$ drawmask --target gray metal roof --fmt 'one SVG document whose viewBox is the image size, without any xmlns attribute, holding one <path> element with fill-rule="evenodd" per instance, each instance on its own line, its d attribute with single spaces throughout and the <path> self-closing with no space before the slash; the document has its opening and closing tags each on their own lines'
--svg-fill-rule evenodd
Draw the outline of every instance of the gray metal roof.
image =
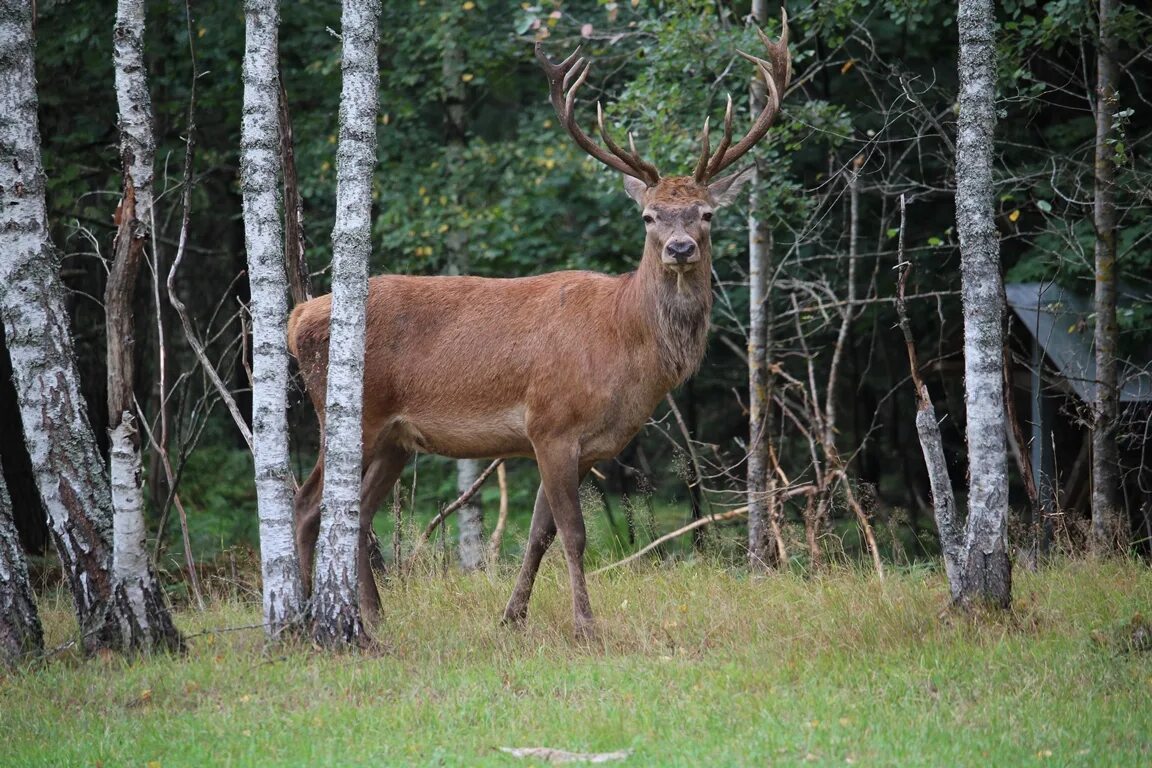
<svg viewBox="0 0 1152 768">
<path fill-rule="evenodd" d="M 1047 356 L 1081 400 L 1091 403 L 1094 395 L 1096 366 L 1093 351 L 1093 325 L 1089 320 L 1093 307 L 1089 299 L 1057 285 L 1040 283 L 1015 283 L 1005 285 L 1008 305 L 1040 345 Z M 1120 361 L 1120 402 L 1152 402 L 1152 364 L 1146 359 L 1138 361 Z"/>
</svg>

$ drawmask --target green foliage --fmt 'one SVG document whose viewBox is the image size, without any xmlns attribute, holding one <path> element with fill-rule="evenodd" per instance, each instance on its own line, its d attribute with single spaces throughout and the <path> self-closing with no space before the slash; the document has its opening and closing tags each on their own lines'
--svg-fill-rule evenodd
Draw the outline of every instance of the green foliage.
<svg viewBox="0 0 1152 768">
<path fill-rule="evenodd" d="M 239 545 L 258 546 L 258 534 L 256 496 L 252 481 L 253 467 L 251 454 L 244 450 L 208 445 L 192 452 L 184 469 L 179 492 L 187 513 L 192 549 L 197 559 L 210 560 L 229 547 Z M 183 548 L 176 511 L 172 509 L 165 538 L 169 545 L 169 559 L 183 564 Z"/>
<path fill-rule="evenodd" d="M 178 612 L 177 625 L 191 637 L 188 656 L 118 661 L 77 659 L 72 649 L 46 667 L 0 677 L 0 698 L 20 705 L 0 708 L 6 764 L 30 767 L 64 765 L 386 765 L 509 766 L 517 763 L 496 748 L 538 746 L 588 752 L 634 750 L 626 764 L 674 766 L 786 764 L 947 765 L 1144 764 L 1152 747 L 1152 712 L 1147 705 L 1152 663 L 1146 640 L 1152 576 L 1143 563 L 1069 563 L 1016 577 L 1020 601 L 1012 615 L 969 618 L 948 612 L 945 577 L 922 569 L 893 573 L 882 583 L 848 569 L 811 578 L 787 575 L 757 580 L 707 564 L 625 570 L 591 580 L 590 589 L 602 625 L 602 643 L 586 646 L 571 641 L 566 577 L 558 557 L 546 560 L 524 632 L 500 627 L 497 620 L 514 575 L 394 580 L 384 588 L 380 654 L 331 655 L 289 644 L 268 650 L 259 627 L 259 600 L 214 602 L 207 612 Z M 43 600 L 47 645 L 70 638 L 74 621 L 65 604 Z"/>
<path fill-rule="evenodd" d="M 747 3 L 568 0 L 503 5 L 471 0 L 404 0 L 383 4 L 374 270 L 427 275 L 460 268 L 480 275 L 517 276 L 561 269 L 630 270 L 641 253 L 643 226 L 617 175 L 576 149 L 551 112 L 545 79 L 531 54 L 537 39 L 554 60 L 578 47 L 596 63 L 575 107 L 581 124 L 593 134 L 597 100 L 616 139 L 632 133 L 641 152 L 669 175 L 691 172 L 705 115 L 718 135 L 727 95 L 733 96 L 736 133 L 748 127 L 750 66 L 735 51 L 758 52 L 762 46 L 746 23 Z M 909 199 L 905 258 L 914 265 L 908 291 L 938 297 L 909 303 L 921 360 L 949 360 L 959 353 L 958 248 L 954 228 L 955 6 L 922 0 L 829 0 L 789 6 L 795 79 L 775 128 L 753 155 L 760 165 L 758 215 L 772 230 L 775 265 L 769 294 L 777 317 L 775 362 L 793 381 L 825 383 L 841 317 L 835 303 L 846 295 L 849 173 L 860 158 L 860 257 L 856 288 L 872 297 L 851 320 L 840 388 L 839 446 L 892 507 L 916 509 L 919 458 L 902 426 L 912 406 L 893 308 L 897 195 Z M 1090 293 L 1094 234 L 1091 223 L 1095 12 L 1080 0 L 1007 0 L 999 6 L 998 225 L 1008 280 L 1051 280 Z M 225 321 L 247 300 L 238 186 L 243 8 L 236 3 L 188 6 L 155 0 L 148 5 L 146 52 L 157 123 L 160 261 L 170 262 L 179 235 L 181 167 L 194 74 L 196 158 L 188 252 L 177 286 L 214 358 L 223 358 L 236 333 Z M 41 122 L 54 236 L 68 254 L 109 253 L 119 178 L 110 50 L 113 8 L 93 0 L 38 5 Z M 281 60 L 293 125 L 308 252 L 317 292 L 325 290 L 333 216 L 340 66 L 340 4 L 307 1 L 282 5 Z M 747 204 L 742 200 L 718 216 L 714 246 L 717 296 L 712 347 L 700 375 L 676 395 L 726 490 L 738 490 L 744 455 L 746 368 L 738 352 L 747 345 Z M 1146 153 L 1152 115 L 1139 90 L 1149 68 L 1139 53 L 1152 34 L 1152 17 L 1132 3 L 1122 4 L 1115 25 L 1124 71 L 1109 148 L 1118 165 L 1118 267 L 1122 281 L 1146 295 L 1152 260 Z M 220 414 L 183 478 L 198 557 L 254 535 L 250 473 L 226 437 L 233 426 Z M 68 260 L 90 414 L 103 408 L 100 306 L 106 264 L 98 258 Z M 651 429 L 638 440 L 652 459 L 653 504 L 661 524 L 684 517 L 685 486 L 666 440 Z M 151 411 L 159 363 L 148 303 L 142 295 L 138 398 Z M 778 453 L 791 480 L 813 479 L 808 441 L 785 420 Z M 429 510 L 455 496 L 450 462 L 429 461 L 418 509 Z M 1140 349 L 1152 333 L 1149 303 L 1144 301 L 1120 309 L 1124 348 Z M 165 315 L 171 381 L 195 367 Z M 194 375 L 172 401 L 173 412 L 188 413 L 207 386 Z M 515 511 L 530 508 L 534 487 L 530 471 L 514 476 Z M 963 453 L 962 420 L 953 408 L 949 450 L 959 463 Z M 808 407 L 804 386 L 778 389 L 793 410 Z M 955 385 L 942 365 L 929 383 L 936 395 Z M 238 391 L 248 387 L 242 364 L 223 369 Z M 780 26 L 774 10 L 763 26 L 774 37 Z"/>
</svg>

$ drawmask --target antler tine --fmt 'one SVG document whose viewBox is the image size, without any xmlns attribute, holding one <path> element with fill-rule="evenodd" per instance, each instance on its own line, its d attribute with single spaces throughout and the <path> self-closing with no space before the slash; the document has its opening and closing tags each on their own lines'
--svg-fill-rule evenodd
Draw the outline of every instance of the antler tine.
<svg viewBox="0 0 1152 768">
<path fill-rule="evenodd" d="M 541 43 L 537 42 L 534 48 L 535 56 L 548 77 L 551 101 L 558 118 L 578 146 L 586 153 L 609 167 L 653 186 L 660 180 L 656 167 L 642 160 L 634 150 L 630 156 L 612 142 L 603 125 L 602 111 L 597 103 L 598 119 L 601 134 L 610 151 L 606 151 L 589 137 L 576 122 L 574 112 L 576 93 L 586 80 L 591 70 L 591 60 L 579 56 L 580 47 L 557 65 L 551 62 L 543 51 Z"/>
<path fill-rule="evenodd" d="M 574 107 L 576 94 L 578 90 L 585 82 L 590 72 L 591 63 L 581 58 L 574 69 L 565 76 L 565 89 L 567 89 L 567 95 L 564 102 L 564 114 L 570 118 L 574 113 Z M 571 87 L 568 87 L 567 81 L 578 72 L 579 73 Z"/>
<path fill-rule="evenodd" d="M 755 64 L 767 86 L 768 94 L 765 105 L 747 134 L 733 147 L 729 148 L 731 121 L 730 110 L 726 115 L 726 125 L 725 138 L 707 164 L 701 178 L 698 164 L 697 182 L 703 184 L 736 161 L 761 140 L 774 121 L 779 111 L 782 94 L 791 79 L 791 61 L 788 46 L 787 12 L 782 9 L 782 29 L 779 39 L 774 42 L 760 29 L 756 28 L 758 36 L 767 49 L 769 61 L 753 56 L 742 51 L 736 51 L 740 56 Z"/>
<path fill-rule="evenodd" d="M 728 95 L 724 123 L 724 132 L 723 137 L 714 154 L 705 169 L 702 180 L 698 179 L 698 183 L 704 183 L 718 172 L 720 160 L 725 156 L 727 150 L 731 143 L 733 120 L 733 101 L 730 93 Z"/>
<path fill-rule="evenodd" d="M 575 91 L 583 82 L 590 71 L 591 63 L 586 58 L 580 57 L 571 68 L 565 71 L 562 88 L 570 93 Z M 573 80 L 577 81 L 573 86 Z"/>
<path fill-rule="evenodd" d="M 700 139 L 701 143 L 701 150 L 700 157 L 694 170 L 693 176 L 698 183 L 703 183 L 707 177 L 706 171 L 710 156 L 710 145 L 709 126 L 710 118 L 706 115 Z"/>
<path fill-rule="evenodd" d="M 628 133 L 628 141 L 631 152 L 626 152 L 612 139 L 606 128 L 601 104 L 597 101 L 597 124 L 602 139 L 609 150 L 619 159 L 637 172 L 630 174 L 647 182 L 650 186 L 655 184 L 659 179 L 659 173 L 655 166 L 643 160 L 637 151 L 631 132 Z"/>
<path fill-rule="evenodd" d="M 786 11 L 782 11 L 782 30 L 779 39 L 774 43 L 761 28 L 756 27 L 757 34 L 763 45 L 772 52 L 784 52 L 785 73 L 783 79 L 783 89 L 787 88 L 790 83 L 792 75 L 791 59 L 787 52 L 789 41 L 789 30 L 787 24 L 787 16 Z M 780 61 L 774 57 L 774 62 Z"/>
</svg>

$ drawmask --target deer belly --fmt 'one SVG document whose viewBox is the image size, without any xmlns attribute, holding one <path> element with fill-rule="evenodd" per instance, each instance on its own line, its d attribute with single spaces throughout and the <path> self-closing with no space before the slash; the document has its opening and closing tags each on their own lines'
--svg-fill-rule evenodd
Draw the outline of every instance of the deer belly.
<svg viewBox="0 0 1152 768">
<path fill-rule="evenodd" d="M 393 440 L 408 451 L 438 454 L 453 458 L 481 458 L 532 455 L 532 447 L 525 434 L 523 407 L 500 411 L 473 413 L 465 415 L 442 414 L 418 417 L 401 417 L 394 420 L 390 434 Z"/>
</svg>

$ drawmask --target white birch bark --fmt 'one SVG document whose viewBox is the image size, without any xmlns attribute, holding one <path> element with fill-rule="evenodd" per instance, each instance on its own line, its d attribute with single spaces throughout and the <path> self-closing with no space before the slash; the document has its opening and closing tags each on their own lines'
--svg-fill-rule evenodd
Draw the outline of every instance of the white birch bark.
<svg viewBox="0 0 1152 768">
<path fill-rule="evenodd" d="M 114 64 L 122 163 L 129 170 L 135 191 L 136 216 L 143 229 L 142 237 L 147 238 L 152 230 L 154 146 L 153 118 L 151 101 L 143 55 L 143 36 L 145 24 L 145 0 L 118 0 L 114 36 Z"/>
<path fill-rule="evenodd" d="M 280 160 L 278 114 L 279 82 L 278 61 L 279 0 L 245 0 L 246 42 L 243 71 L 244 85 L 241 149 L 241 186 L 251 294 L 253 374 L 253 446 L 258 507 L 263 591 L 263 616 L 266 634 L 274 638 L 298 619 L 302 605 L 302 593 L 293 530 L 293 494 L 288 446 L 287 408 L 288 366 L 286 329 L 287 317 L 287 277 L 283 259 L 279 191 Z"/>
<path fill-rule="evenodd" d="M 113 514 L 113 577 L 116 593 L 116 617 L 126 649 L 141 650 L 156 648 L 181 649 L 184 642 L 175 628 L 145 548 L 146 531 L 141 494 L 139 443 L 133 423 L 134 340 L 136 335 L 132 307 L 139 264 L 151 230 L 153 143 L 152 109 L 143 58 L 144 6 L 143 0 L 118 0 L 114 40 L 114 62 L 121 142 L 121 159 L 125 177 L 125 194 L 121 204 L 114 261 L 105 293 L 107 339 L 111 498 Z"/>
<path fill-rule="evenodd" d="M 1115 36 L 1112 28 L 1114 12 L 1114 0 L 1099 0 L 1099 36 L 1097 50 L 1097 80 L 1095 106 L 1096 131 L 1095 162 L 1094 225 L 1096 229 L 1094 299 L 1096 319 L 1094 334 L 1096 370 L 1095 399 L 1093 406 L 1092 442 L 1091 547 L 1096 555 L 1112 554 L 1127 544 L 1127 526 L 1120 501 L 1120 457 L 1116 438 L 1119 407 L 1117 351 L 1118 333 L 1116 302 L 1117 283 L 1116 250 L 1115 174 L 1114 149 L 1108 140 L 1112 137 L 1116 102 Z"/>
<path fill-rule="evenodd" d="M 0 0 L 0 141 L 0 304 L 26 443 L 52 536 L 74 599 L 84 647 L 89 652 L 106 647 L 120 647 L 119 629 L 111 618 L 111 520 L 109 491 L 78 385 L 69 324 L 54 250 L 48 238 L 43 175 L 40 158 L 31 4 L 20 0 Z"/>
<path fill-rule="evenodd" d="M 992 173 L 996 69 L 994 8 L 991 0 L 960 0 L 958 14 L 960 46 L 959 69 L 960 83 L 957 152 L 957 229 L 960 237 L 965 348 L 965 395 L 969 465 L 969 498 L 963 545 L 959 603 L 983 603 L 1007 607 L 1010 602 L 1011 581 L 1006 528 L 1008 493 L 1003 364 L 1003 307 L 998 236 L 993 219 L 994 182 Z"/>
<path fill-rule="evenodd" d="M 454 203 L 460 200 L 460 172 L 459 161 L 464 145 L 466 133 L 465 87 L 461 76 L 464 71 L 463 53 L 459 36 L 448 30 L 442 43 L 442 85 L 444 96 L 446 146 L 445 161 L 448 171 L 446 191 Z M 457 554 L 461 568 L 468 572 L 482 569 L 485 564 L 486 549 L 484 541 L 481 504 L 477 493 L 470 501 L 459 509 L 457 522 L 458 530 Z M 447 255 L 447 274 L 452 275 L 466 274 L 468 270 L 467 255 L 462 236 L 451 230 L 444 239 Z M 461 459 L 456 462 L 458 492 L 462 494 L 470 487 L 481 471 L 480 461 L 473 459 Z M 457 375 L 468 376 L 465 371 Z"/>
<path fill-rule="evenodd" d="M 483 534 L 482 506 L 477 492 L 459 510 L 457 523 L 459 528 L 458 547 L 458 555 L 461 569 L 468 572 L 484 569 L 486 563 L 486 549 Z M 458 493 L 462 494 L 468 490 L 477 479 L 482 469 L 480 461 L 475 459 L 462 459 L 457 461 L 457 481 Z"/>
<path fill-rule="evenodd" d="M 118 426 L 110 431 L 110 484 L 113 509 L 113 562 L 112 571 L 115 591 L 114 614 L 118 623 L 124 649 L 134 651 L 163 650 L 179 651 L 184 649 L 184 639 L 176 629 L 151 565 L 146 544 L 146 528 L 143 510 L 140 460 L 132 414 L 125 410 Z"/>
<path fill-rule="evenodd" d="M 110 480 L 113 509 L 113 572 L 117 585 L 123 585 L 133 606 L 143 606 L 144 598 L 139 575 L 150 571 L 145 541 L 146 534 L 140 485 L 140 459 L 134 443 L 133 417 L 126 412 L 119 426 L 110 431 Z M 140 621 L 147 622 L 146 612 L 139 611 Z"/>
<path fill-rule="evenodd" d="M 15 526 L 10 499 L 2 473 L 0 473 L 0 665 L 13 666 L 28 656 L 43 651 L 43 633 L 29 580 L 26 562 Z"/>
<path fill-rule="evenodd" d="M 342 18 L 343 82 L 339 120 L 340 132 L 337 160 L 336 219 L 333 232 L 332 303 L 324 444 L 325 465 L 320 528 L 316 551 L 313 615 L 315 640 L 324 645 L 347 645 L 361 642 L 363 631 L 357 598 L 358 590 L 356 559 L 358 538 L 362 456 L 362 406 L 367 264 L 371 246 L 372 179 L 375 166 L 379 75 L 377 61 L 379 0 L 344 0 Z"/>
</svg>

